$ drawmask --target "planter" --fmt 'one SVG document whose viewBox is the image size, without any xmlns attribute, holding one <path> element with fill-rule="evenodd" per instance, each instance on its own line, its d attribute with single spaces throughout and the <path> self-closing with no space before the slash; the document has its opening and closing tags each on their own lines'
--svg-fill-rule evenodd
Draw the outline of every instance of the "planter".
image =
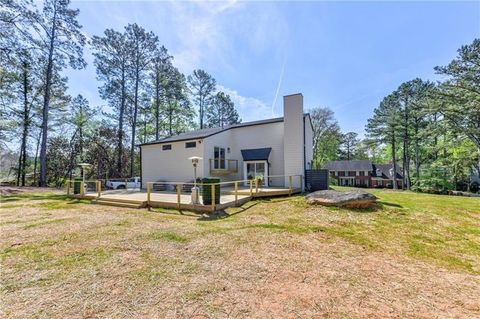
<svg viewBox="0 0 480 319">
<path fill-rule="evenodd" d="M 201 182 L 202 182 L 201 195 L 202 193 L 203 203 L 205 205 L 210 205 L 212 204 L 212 200 L 211 187 L 209 184 L 221 183 L 219 178 L 214 178 L 210 177 L 208 178 L 203 178 Z M 220 204 L 220 185 L 216 184 L 218 185 L 215 185 L 215 204 Z"/>
</svg>

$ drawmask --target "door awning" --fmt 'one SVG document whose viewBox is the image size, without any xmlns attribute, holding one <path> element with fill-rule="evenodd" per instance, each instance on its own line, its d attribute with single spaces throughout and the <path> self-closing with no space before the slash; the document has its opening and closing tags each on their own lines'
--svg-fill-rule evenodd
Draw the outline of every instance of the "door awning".
<svg viewBox="0 0 480 319">
<path fill-rule="evenodd" d="M 260 148 L 256 149 L 249 149 L 241 150 L 242 156 L 244 161 L 251 161 L 268 160 L 269 155 L 271 151 L 271 148 Z"/>
</svg>

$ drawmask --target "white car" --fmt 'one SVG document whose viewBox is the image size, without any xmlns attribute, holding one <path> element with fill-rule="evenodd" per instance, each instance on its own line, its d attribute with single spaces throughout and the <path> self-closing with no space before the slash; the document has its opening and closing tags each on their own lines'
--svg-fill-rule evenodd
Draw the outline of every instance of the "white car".
<svg viewBox="0 0 480 319">
<path fill-rule="evenodd" d="M 141 178 L 139 177 L 136 177 L 132 178 L 122 179 L 108 180 L 106 183 L 106 187 L 110 189 L 133 189 L 137 188 L 137 189 L 141 188 Z"/>
</svg>

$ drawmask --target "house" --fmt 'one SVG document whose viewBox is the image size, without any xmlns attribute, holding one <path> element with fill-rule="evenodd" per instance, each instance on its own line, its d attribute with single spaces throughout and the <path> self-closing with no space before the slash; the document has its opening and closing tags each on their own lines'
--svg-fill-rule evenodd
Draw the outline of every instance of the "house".
<svg viewBox="0 0 480 319">
<path fill-rule="evenodd" d="M 208 128 L 180 134 L 140 145 L 142 187 L 145 188 L 147 182 L 165 181 L 176 182 L 188 182 L 193 180 L 193 168 L 189 157 L 197 156 L 202 158 L 197 169 L 197 176 L 204 177 L 211 176 L 218 177 L 223 181 L 246 180 L 261 176 L 263 180 L 264 186 L 272 186 L 285 187 L 288 183 L 288 176 L 304 175 L 306 169 L 310 168 L 313 155 L 313 130 L 309 114 L 305 114 L 303 108 L 303 94 L 294 94 L 283 97 L 284 117 L 275 118 L 231 125 L 226 127 Z M 295 178 L 293 187 L 304 188 L 304 178 Z"/>
<path fill-rule="evenodd" d="M 346 160 L 344 161 L 330 161 L 325 164 L 324 168 L 329 170 L 331 178 L 337 179 L 338 185 L 345 186 L 368 187 L 386 187 L 393 188 L 393 164 L 374 164 L 368 160 Z M 402 182 L 403 178 L 399 168 L 397 167 L 396 179 L 398 188 L 402 188 Z"/>
</svg>

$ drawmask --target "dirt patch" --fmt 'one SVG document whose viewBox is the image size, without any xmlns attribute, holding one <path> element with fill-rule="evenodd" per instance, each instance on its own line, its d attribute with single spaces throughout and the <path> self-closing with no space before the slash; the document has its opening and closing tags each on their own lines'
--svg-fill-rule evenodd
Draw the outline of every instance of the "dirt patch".
<svg viewBox="0 0 480 319">
<path fill-rule="evenodd" d="M 45 192 L 54 193 L 59 193 L 62 191 L 56 188 L 38 187 L 32 187 L 24 186 L 26 187 L 8 186 L 0 186 L 0 195 L 11 195 L 25 193 L 47 193 Z"/>
</svg>

